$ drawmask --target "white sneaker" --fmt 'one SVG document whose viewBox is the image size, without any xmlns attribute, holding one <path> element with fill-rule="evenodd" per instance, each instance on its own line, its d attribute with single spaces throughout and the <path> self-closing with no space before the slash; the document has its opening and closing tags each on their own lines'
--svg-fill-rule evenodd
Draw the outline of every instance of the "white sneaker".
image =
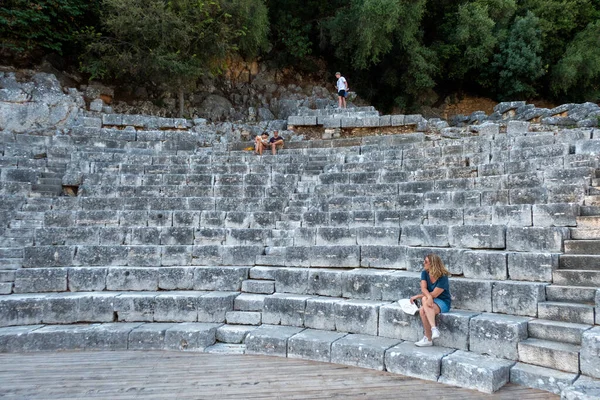
<svg viewBox="0 0 600 400">
<path fill-rule="evenodd" d="M 432 339 L 435 339 L 440 337 L 440 333 L 438 328 L 436 327 L 432 327 Z"/>
<path fill-rule="evenodd" d="M 427 337 L 424 336 L 421 340 L 415 343 L 416 346 L 421 347 L 426 347 L 433 346 L 433 342 L 428 340 Z"/>
</svg>

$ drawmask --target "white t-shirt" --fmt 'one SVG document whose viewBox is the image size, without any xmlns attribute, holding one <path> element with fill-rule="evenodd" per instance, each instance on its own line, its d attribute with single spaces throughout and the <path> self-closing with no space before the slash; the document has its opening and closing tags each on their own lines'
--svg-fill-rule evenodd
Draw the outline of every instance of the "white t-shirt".
<svg viewBox="0 0 600 400">
<path fill-rule="evenodd" d="M 337 80 L 337 84 L 336 84 L 338 91 L 343 90 L 347 90 L 346 87 L 346 80 L 343 76 L 339 76 L 341 77 Z"/>
</svg>

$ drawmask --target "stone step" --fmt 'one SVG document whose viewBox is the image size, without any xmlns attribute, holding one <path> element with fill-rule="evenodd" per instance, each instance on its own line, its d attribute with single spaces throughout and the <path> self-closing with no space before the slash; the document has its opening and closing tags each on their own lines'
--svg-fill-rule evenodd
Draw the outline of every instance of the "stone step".
<svg viewBox="0 0 600 400">
<path fill-rule="evenodd" d="M 591 196 L 596 196 L 600 198 L 600 188 L 596 187 L 590 187 L 588 190 L 588 195 Z M 594 186 L 596 185 L 591 185 Z"/>
<path fill-rule="evenodd" d="M 589 206 L 600 206 L 600 196 L 594 195 L 590 196 L 584 196 L 584 205 Z"/>
<path fill-rule="evenodd" d="M 45 177 L 47 178 L 39 178 L 37 183 L 39 184 L 37 185 L 48 186 L 54 186 L 54 187 L 58 186 L 62 186 L 62 178 L 49 178 Z"/>
<path fill-rule="evenodd" d="M 577 222 L 577 228 L 588 228 L 599 229 L 600 227 L 600 216 L 581 216 L 576 218 Z"/>
<path fill-rule="evenodd" d="M 248 325 L 232 325 L 226 324 L 217 328 L 216 335 L 216 340 L 221 343 L 240 344 L 244 343 L 246 336 L 251 332 L 258 328 L 254 326 Z"/>
<path fill-rule="evenodd" d="M 262 294 L 242 293 L 238 296 L 237 296 L 234 302 L 234 310 L 239 311 L 262 311 L 265 297 L 268 295 Z"/>
<path fill-rule="evenodd" d="M 581 217 L 582 216 L 600 216 L 600 206 L 580 206 L 579 208 Z"/>
<path fill-rule="evenodd" d="M 540 302 L 538 305 L 538 318 L 550 320 L 567 322 L 594 325 L 594 306 L 592 305 L 576 303 L 554 302 Z"/>
<path fill-rule="evenodd" d="M 564 240 L 565 254 L 570 254 L 593 255 L 600 255 L 600 240 Z"/>
<path fill-rule="evenodd" d="M 548 320 L 537 319 L 528 322 L 528 331 L 529 337 L 538 339 L 549 340 L 565 343 L 580 345 L 583 333 L 584 332 L 592 327 L 592 325 L 581 324 Z"/>
<path fill-rule="evenodd" d="M 227 312 L 233 311 L 233 304 L 238 292 L 171 291 L 167 292 L 100 292 L 17 294 L 0 297 L 0 326 L 11 326 L 25 324 L 55 323 L 106 322 L 186 322 L 221 323 L 225 322 Z"/>
<path fill-rule="evenodd" d="M 600 270 L 600 255 L 564 254 L 559 256 L 559 269 L 564 270 Z M 594 248 L 592 251 L 596 251 Z"/>
<path fill-rule="evenodd" d="M 44 221 L 38 220 L 25 220 L 15 219 L 11 221 L 10 220 L 9 227 L 12 229 L 28 229 L 39 228 L 43 227 L 44 223 Z"/>
<path fill-rule="evenodd" d="M 50 195 L 58 196 L 62 194 L 62 186 L 43 184 L 33 184 L 30 189 L 34 192 Z"/>
<path fill-rule="evenodd" d="M 246 311 L 228 311 L 225 317 L 227 324 L 238 325 L 252 325 L 257 326 L 261 324 L 262 320 L 262 312 Z"/>
<path fill-rule="evenodd" d="M 486 393 L 493 393 L 509 382 L 510 369 L 515 363 L 514 361 L 504 360 L 493 357 L 485 356 L 459 350 L 442 359 L 442 363 L 441 374 L 438 381 L 442 383 L 477 390 Z"/>
<path fill-rule="evenodd" d="M 540 339 L 530 338 L 523 341 L 519 342 L 518 346 L 519 356 L 519 361 L 529 364 L 556 369 L 567 372 L 575 373 L 579 373 L 579 356 L 580 346 L 572 344 Z"/>
<path fill-rule="evenodd" d="M 578 373 L 571 373 L 559 371 L 555 369 L 542 367 L 519 362 L 512 367 L 510 371 L 510 382 L 522 386 L 547 391 L 552 393 L 559 394 L 566 388 L 573 384 L 578 377 Z"/>
<path fill-rule="evenodd" d="M 600 287 L 600 271 L 594 270 L 556 270 L 552 273 L 554 285 L 569 286 Z"/>
<path fill-rule="evenodd" d="M 35 325 L 0 328 L 0 352 L 48 351 L 71 350 L 179 350 L 188 351 L 202 351 L 215 343 L 216 330 L 220 324 L 200 323 L 141 323 L 115 323 L 60 325 Z"/>
<path fill-rule="evenodd" d="M 600 240 L 600 228 L 570 228 L 571 239 L 580 240 Z"/>
<path fill-rule="evenodd" d="M 578 303 L 584 303 L 593 304 L 595 301 L 596 292 L 597 288 L 593 286 L 589 287 L 579 286 L 571 286 L 549 285 L 546 288 L 546 297 L 547 301 L 569 302 Z"/>
<path fill-rule="evenodd" d="M 261 294 L 273 294 L 275 291 L 275 281 L 271 280 L 246 280 L 242 282 L 242 292 L 248 293 Z"/>
</svg>

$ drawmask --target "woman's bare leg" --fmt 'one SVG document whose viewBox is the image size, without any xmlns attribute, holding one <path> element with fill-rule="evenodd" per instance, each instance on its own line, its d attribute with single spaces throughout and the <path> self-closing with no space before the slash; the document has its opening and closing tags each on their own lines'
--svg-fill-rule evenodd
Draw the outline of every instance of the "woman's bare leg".
<svg viewBox="0 0 600 400">
<path fill-rule="evenodd" d="M 426 305 L 422 305 L 422 306 L 419 310 L 419 312 L 422 322 L 424 330 L 424 334 L 431 342 L 432 338 L 431 326 L 428 320 L 425 309 L 428 308 Z"/>
<path fill-rule="evenodd" d="M 438 305 L 434 303 L 431 307 L 427 306 L 424 306 L 425 310 L 424 312 L 426 315 L 426 319 L 428 320 L 428 324 L 430 328 L 436 326 L 435 317 L 436 315 L 440 313 L 440 309 Z"/>
</svg>

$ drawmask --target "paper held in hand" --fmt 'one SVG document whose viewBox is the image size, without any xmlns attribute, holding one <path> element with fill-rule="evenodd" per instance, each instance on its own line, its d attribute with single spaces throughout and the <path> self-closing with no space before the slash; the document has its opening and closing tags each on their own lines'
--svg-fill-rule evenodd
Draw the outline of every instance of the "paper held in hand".
<svg viewBox="0 0 600 400">
<path fill-rule="evenodd" d="M 409 299 L 401 299 L 397 302 L 401 308 L 406 314 L 413 315 L 417 314 L 419 311 L 419 307 L 418 309 L 417 305 L 411 303 Z"/>
</svg>

